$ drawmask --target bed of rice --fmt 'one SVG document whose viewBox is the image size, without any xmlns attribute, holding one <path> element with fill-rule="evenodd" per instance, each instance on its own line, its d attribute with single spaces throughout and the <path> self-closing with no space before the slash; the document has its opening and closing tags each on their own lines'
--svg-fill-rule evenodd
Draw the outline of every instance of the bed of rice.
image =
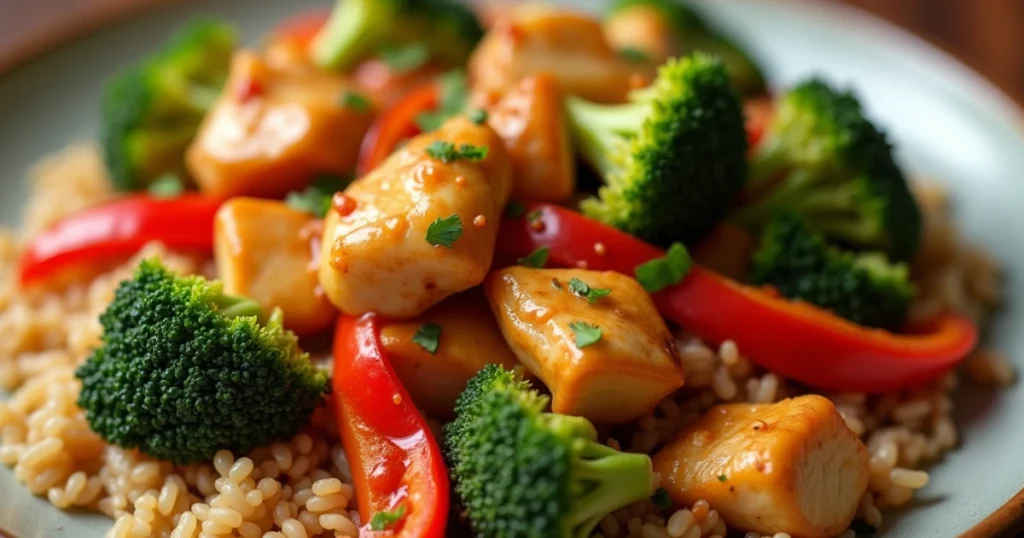
<svg viewBox="0 0 1024 538">
<path fill-rule="evenodd" d="M 80 388 L 72 373 L 99 339 L 98 313 L 107 305 L 118 282 L 128 275 L 140 257 L 158 255 L 177 272 L 213 275 L 210 259 L 170 251 L 152 244 L 126 265 L 58 292 L 21 292 L 14 282 L 19 238 L 9 231 L 0 231 L 0 360 L 0 388 L 13 391 L 11 398 L 0 403 L 0 459 L 29 490 L 61 508 L 77 507 L 101 511 L 115 519 L 108 537 L 210 538 L 220 536 L 283 538 L 359 535 L 350 472 L 331 419 L 320 409 L 310 425 L 293 438 L 240 456 L 222 450 L 210 463 L 176 466 L 108 445 L 91 432 L 75 402 Z M 928 474 L 920 469 L 957 445 L 957 430 L 951 418 L 952 392 L 962 380 L 1000 386 L 1011 382 L 1014 374 L 1005 358 L 991 349 L 980 349 L 961 368 L 927 387 L 872 397 L 861 394 L 828 394 L 851 428 L 861 436 L 871 452 L 871 481 L 857 515 L 866 526 L 880 527 L 883 509 L 904 505 L 928 482 Z M 808 390 L 751 364 L 732 341 L 713 349 L 687 334 L 677 335 L 688 385 L 631 428 L 605 432 L 609 446 L 650 454 L 711 406 L 727 401 L 773 402 Z M 950 306 L 981 322 L 997 306 L 1001 293 L 998 268 L 983 252 L 959 241 L 942 190 L 923 186 L 917 193 L 926 217 L 925 245 L 913 268 L 920 292 L 911 313 L 922 320 Z M 33 172 L 34 193 L 28 205 L 23 233 L 28 237 L 66 214 L 112 197 L 98 152 L 91 144 L 71 147 L 45 161 Z M 594 534 L 606 538 L 725 537 L 729 531 L 708 502 L 662 510 L 646 500 L 616 511 L 602 520 Z M 744 538 L 762 538 L 752 532 Z M 783 532 L 771 538 L 788 538 Z"/>
</svg>

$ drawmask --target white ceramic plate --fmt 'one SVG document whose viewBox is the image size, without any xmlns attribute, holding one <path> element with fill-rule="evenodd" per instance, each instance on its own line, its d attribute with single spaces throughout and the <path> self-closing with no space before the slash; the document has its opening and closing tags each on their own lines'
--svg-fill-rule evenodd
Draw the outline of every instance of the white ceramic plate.
<svg viewBox="0 0 1024 538">
<path fill-rule="evenodd" d="M 791 0 L 706 0 L 706 11 L 750 46 L 764 63 L 774 86 L 783 86 L 815 71 L 857 86 L 873 116 L 887 126 L 900 147 L 900 157 L 914 174 L 950 185 L 965 235 L 984 244 L 1008 268 L 1008 305 L 990 332 L 990 342 L 1012 355 L 1018 367 L 1024 367 L 1024 332 L 1013 328 L 1024 325 L 1019 305 L 1024 304 L 1024 245 L 1014 236 L 1024 229 L 1024 184 L 1018 176 L 1024 171 L 1024 122 L 1018 109 L 988 83 L 950 57 L 906 33 L 853 10 Z M 35 159 L 72 141 L 94 137 L 97 130 L 97 105 L 103 80 L 117 68 L 156 45 L 174 27 L 197 13 L 234 20 L 252 43 L 283 16 L 310 7 L 327 7 L 330 2 L 310 0 L 274 1 L 216 0 L 163 7 L 112 25 L 41 56 L 0 79 L 0 222 L 16 225 L 26 194 L 24 172 Z M 1001 529 L 1022 512 L 1022 496 L 1011 502 L 1024 485 L 1024 428 L 1020 418 L 1024 410 L 1024 387 L 1018 386 L 994 394 L 965 393 L 958 399 L 956 413 L 964 444 L 931 469 L 932 480 L 909 511 L 886 517 L 885 538 L 941 538 L 961 535 L 984 536 Z M 0 469 L 0 526 L 21 538 L 100 537 L 111 522 L 103 517 L 66 513 L 27 493 L 6 469 Z M 604 2 L 576 1 L 580 5 L 598 5 Z"/>
</svg>

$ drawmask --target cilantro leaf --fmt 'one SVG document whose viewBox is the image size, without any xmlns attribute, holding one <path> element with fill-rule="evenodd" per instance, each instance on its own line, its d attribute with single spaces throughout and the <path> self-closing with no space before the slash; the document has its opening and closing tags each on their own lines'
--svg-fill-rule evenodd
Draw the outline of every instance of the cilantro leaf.
<svg viewBox="0 0 1024 538">
<path fill-rule="evenodd" d="M 640 49 L 632 47 L 624 47 L 618 50 L 620 57 L 631 63 L 644 63 L 649 61 L 649 55 L 644 51 Z"/>
<path fill-rule="evenodd" d="M 581 349 L 585 347 L 596 343 L 602 339 L 602 331 L 598 326 L 579 321 L 574 321 L 569 324 L 569 328 L 575 333 L 575 344 L 577 348 Z"/>
<path fill-rule="evenodd" d="M 441 245 L 450 248 L 456 240 L 460 238 L 463 232 L 463 226 L 459 215 L 454 214 L 448 217 L 440 218 L 440 217 L 430 224 L 427 230 L 426 238 L 427 242 L 434 246 Z"/>
<path fill-rule="evenodd" d="M 663 509 L 668 509 L 671 505 L 671 499 L 669 495 L 667 489 L 659 487 L 654 493 L 651 498 L 651 500 L 656 507 Z"/>
<path fill-rule="evenodd" d="M 308 213 L 320 218 L 324 217 L 330 209 L 333 195 L 337 192 L 343 190 L 349 181 L 338 176 L 324 174 L 316 178 L 304 191 L 293 191 L 288 194 L 285 200 L 286 204 L 294 209 Z"/>
<path fill-rule="evenodd" d="M 389 46 L 380 50 L 379 55 L 382 61 L 386 63 L 392 72 L 398 74 L 410 72 L 426 64 L 430 59 L 430 51 L 426 43 L 420 42 L 413 42 L 404 45 L 396 46 Z"/>
<path fill-rule="evenodd" d="M 516 259 L 518 264 L 535 268 L 542 268 L 546 265 L 549 255 L 550 248 L 546 247 L 540 247 L 524 257 Z"/>
<path fill-rule="evenodd" d="M 439 342 L 442 332 L 441 326 L 433 323 L 426 323 L 417 330 L 413 337 L 413 341 L 425 350 L 434 355 L 439 347 Z"/>
<path fill-rule="evenodd" d="M 148 186 L 147 191 L 150 196 L 156 198 L 175 198 L 181 195 L 185 190 L 185 186 L 181 177 L 173 173 L 167 173 L 160 176 L 152 183 Z"/>
<path fill-rule="evenodd" d="M 350 108 L 355 111 L 361 113 L 367 112 L 373 107 L 365 97 L 360 94 L 347 89 L 342 94 L 338 103 L 343 107 Z"/>
<path fill-rule="evenodd" d="M 673 243 L 663 257 L 653 259 L 636 267 L 634 272 L 637 280 L 648 293 L 654 293 L 666 287 L 677 284 L 682 280 L 692 267 L 693 262 L 686 248 L 680 243 Z"/>
<path fill-rule="evenodd" d="M 721 482 L 726 482 L 728 478 L 727 479 L 727 475 L 723 474 L 721 474 L 717 476 L 718 481 Z"/>
<path fill-rule="evenodd" d="M 376 531 L 384 531 L 398 523 L 405 515 L 405 505 L 401 505 L 393 511 L 382 511 L 377 513 L 371 518 L 370 525 L 371 530 Z"/>
<path fill-rule="evenodd" d="M 610 294 L 612 289 L 592 288 L 580 279 L 573 277 L 569 283 L 569 290 L 574 294 L 587 299 L 589 303 L 593 304 L 595 302 L 599 299 Z"/>
<path fill-rule="evenodd" d="M 437 77 L 436 82 L 438 89 L 438 105 L 436 110 L 423 112 L 417 115 L 416 122 L 422 132 L 430 132 L 438 129 L 445 120 L 462 112 L 468 101 L 468 90 L 465 73 L 461 70 L 452 70 Z"/>
<path fill-rule="evenodd" d="M 436 140 L 425 149 L 428 155 L 445 163 L 448 163 L 463 159 L 471 161 L 478 161 L 484 159 L 488 153 L 488 147 L 484 146 L 476 146 L 469 144 L 463 144 L 457 147 L 452 143 L 447 141 Z"/>
<path fill-rule="evenodd" d="M 485 123 L 489 116 L 486 110 L 482 109 L 476 109 L 468 112 L 468 117 L 470 121 L 477 125 L 481 125 Z"/>
</svg>

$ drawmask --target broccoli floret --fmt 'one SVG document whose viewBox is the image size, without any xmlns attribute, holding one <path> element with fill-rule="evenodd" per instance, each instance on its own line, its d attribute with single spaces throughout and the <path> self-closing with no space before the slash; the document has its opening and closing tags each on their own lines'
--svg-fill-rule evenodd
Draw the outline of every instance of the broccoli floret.
<svg viewBox="0 0 1024 538">
<path fill-rule="evenodd" d="M 881 252 L 854 253 L 828 245 L 823 236 L 810 230 L 800 217 L 792 213 L 781 213 L 771 220 L 765 230 L 760 247 L 753 256 L 750 279 L 753 284 L 772 286 L 785 297 L 803 300 L 829 310 L 846 319 L 865 326 L 894 330 L 903 327 L 914 289 L 909 280 L 907 266 L 901 263 L 891 264 Z"/>
<path fill-rule="evenodd" d="M 633 7 L 648 7 L 658 10 L 674 31 L 677 42 L 676 47 L 679 55 L 686 55 L 699 51 L 710 53 L 720 57 L 729 69 L 733 82 L 743 96 L 759 96 L 766 93 L 765 77 L 762 70 L 749 53 L 745 51 L 728 36 L 718 30 L 688 4 L 680 0 L 618 0 L 607 13 L 610 18 Z"/>
<path fill-rule="evenodd" d="M 822 80 L 815 78 L 800 84 L 786 93 L 779 103 L 775 117 L 751 160 L 748 183 L 745 189 L 746 205 L 736 212 L 735 221 L 757 231 L 776 213 L 787 210 L 801 214 L 812 228 L 824 234 L 830 240 L 858 247 L 885 251 L 896 260 L 907 260 L 917 251 L 921 230 L 921 216 L 904 174 L 894 159 L 893 150 L 884 133 L 865 117 L 859 101 L 853 93 L 835 89 Z"/>
<path fill-rule="evenodd" d="M 227 77 L 231 55 L 235 47 L 236 35 L 233 28 L 223 23 L 199 19 L 180 29 L 160 51 L 117 74 L 106 86 L 102 108 L 102 139 L 106 164 L 115 186 L 123 190 L 142 189 L 157 178 L 169 173 L 187 178 L 184 162 L 184 154 L 207 111 L 211 108 Z"/>
<path fill-rule="evenodd" d="M 457 0 L 338 0 L 325 27 L 315 39 L 312 51 L 314 60 L 321 68 L 342 71 L 347 70 L 382 47 L 400 43 L 423 42 L 432 56 L 450 66 L 461 66 L 467 59 L 484 32 L 474 13 Z"/>
<path fill-rule="evenodd" d="M 651 461 L 647 455 L 622 453 L 597 442 L 597 432 L 587 419 L 544 412 L 549 399 L 528 388 L 519 375 L 490 364 L 477 374 L 457 401 L 455 422 L 446 427 L 446 445 L 456 492 L 460 497 L 471 525 L 480 538 L 550 537 L 579 538 L 589 536 L 599 519 L 618 508 L 650 496 L 653 489 Z"/>
<path fill-rule="evenodd" d="M 75 373 L 83 383 L 78 403 L 92 429 L 106 440 L 121 447 L 136 448 L 155 457 L 181 463 L 209 460 L 219 448 L 245 453 L 254 447 L 295 434 L 306 422 L 328 388 L 326 374 L 315 367 L 298 347 L 296 336 L 283 328 L 279 309 L 262 325 L 262 309 L 252 300 L 223 295 L 221 284 L 198 277 L 180 277 L 171 273 L 155 260 L 146 260 L 138 267 L 133 278 L 121 284 L 112 303 L 99 318 L 104 330 L 101 344 Z"/>
<path fill-rule="evenodd" d="M 689 58 L 671 60 L 660 68 L 656 79 L 650 87 L 633 92 L 629 103 L 618 105 L 600 105 L 574 97 L 567 98 L 567 115 L 579 152 L 601 175 L 606 185 L 599 189 L 599 198 L 585 199 L 581 208 L 587 215 L 664 247 L 679 240 L 687 244 L 703 237 L 724 214 L 745 180 L 746 137 L 741 103 L 720 60 L 699 52 Z"/>
</svg>

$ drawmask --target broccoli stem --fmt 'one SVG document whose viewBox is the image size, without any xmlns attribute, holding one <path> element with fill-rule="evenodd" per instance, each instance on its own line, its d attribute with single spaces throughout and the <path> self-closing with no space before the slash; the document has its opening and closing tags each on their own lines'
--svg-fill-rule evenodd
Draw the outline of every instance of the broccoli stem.
<svg viewBox="0 0 1024 538">
<path fill-rule="evenodd" d="M 568 520 L 573 524 L 573 538 L 584 538 L 590 534 L 602 517 L 624 505 L 649 497 L 653 491 L 653 474 L 650 460 L 646 455 L 623 453 L 593 441 L 579 441 L 580 448 L 573 466 L 573 479 L 586 491 L 572 502 L 573 510 Z"/>
<path fill-rule="evenodd" d="M 378 35 L 384 33 L 392 22 L 386 6 L 392 4 L 392 0 L 338 0 L 327 22 L 313 42 L 312 55 L 316 64 L 323 69 L 344 70 L 349 68 L 363 57 L 367 46 L 374 46 L 378 40 Z"/>
<path fill-rule="evenodd" d="M 769 134 L 757 145 L 757 150 L 750 160 L 748 167 L 748 177 L 744 188 L 748 192 L 754 192 L 772 181 L 785 171 L 788 165 L 789 154 L 786 150 L 786 142 L 780 137 Z"/>
<path fill-rule="evenodd" d="M 262 323 L 264 320 L 264 311 L 260 304 L 249 298 L 224 294 L 219 294 L 212 302 L 217 308 L 219 314 L 229 319 L 239 317 L 255 317 Z"/>
<path fill-rule="evenodd" d="M 607 157 L 621 153 L 619 146 L 624 140 L 624 133 L 634 133 L 642 123 L 651 105 L 643 102 L 610 106 L 592 103 L 577 97 L 568 97 L 566 101 L 566 110 L 571 130 L 580 152 L 589 163 L 608 180 L 615 176 L 607 172 L 614 168 L 614 164 Z"/>
</svg>

